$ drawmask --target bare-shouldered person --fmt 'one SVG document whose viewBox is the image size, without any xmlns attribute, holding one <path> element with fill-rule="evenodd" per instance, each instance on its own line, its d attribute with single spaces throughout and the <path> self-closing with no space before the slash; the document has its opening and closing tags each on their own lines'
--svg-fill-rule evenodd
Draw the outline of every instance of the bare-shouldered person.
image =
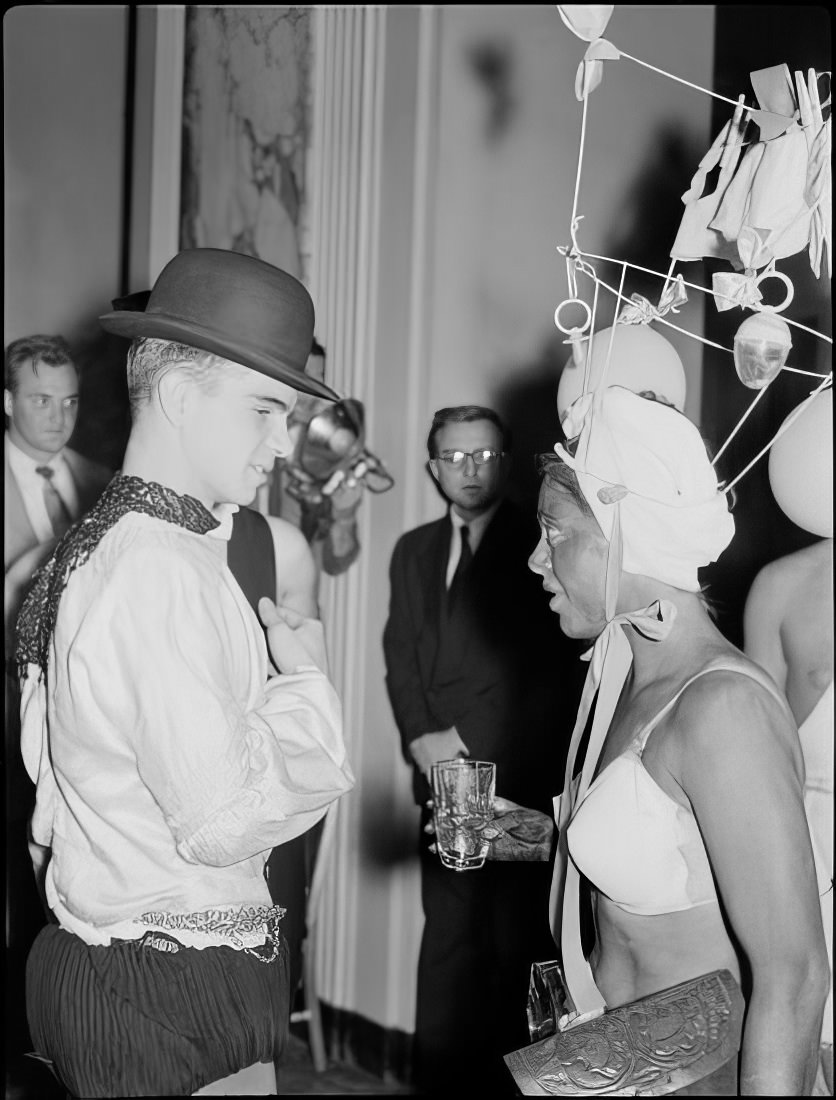
<svg viewBox="0 0 836 1100">
<path fill-rule="evenodd" d="M 799 728 L 804 724 L 833 680 L 834 653 L 833 634 L 833 539 L 828 538 L 779 559 L 765 566 L 756 577 L 747 600 L 744 618 L 745 652 L 765 669 L 784 691 Z"/>
<path fill-rule="evenodd" d="M 288 520 L 268 515 L 266 519 L 272 536 L 276 566 L 277 604 L 298 612 L 306 617 L 319 618 L 317 593 L 318 585 L 318 570 L 313 554 L 306 539 L 300 530 Z"/>
<path fill-rule="evenodd" d="M 789 705 L 771 678 L 720 634 L 702 597 L 698 570 L 718 558 L 733 537 L 734 523 L 697 429 L 682 413 L 614 385 L 574 403 L 562 424 L 575 449 L 560 443 L 540 461 L 544 475 L 538 509 L 542 537 L 528 564 L 541 578 L 565 635 L 596 639 L 585 698 L 572 739 L 577 747 L 600 669 L 600 696 L 580 784 L 566 784 L 559 806 L 555 882 L 555 940 L 583 976 L 571 866 L 590 883 L 595 911 L 595 945 L 588 960 L 599 996 L 581 999 L 618 1007 L 722 967 L 739 978 L 746 1006 L 739 1056 L 685 1083 L 678 1095 L 812 1095 L 818 1069 L 822 1015 L 829 985 L 827 954 L 818 901 L 815 866 L 804 802 L 802 751 Z"/>
<path fill-rule="evenodd" d="M 833 877 L 833 791 L 834 735 L 833 678 L 834 666 L 833 577 L 833 538 L 824 538 L 814 544 L 768 564 L 758 574 L 749 593 L 744 614 L 745 653 L 767 670 L 785 694 L 798 726 L 805 767 L 804 799 L 813 846 L 832 981 Z M 824 1011 L 821 1052 L 821 1071 L 816 1094 L 833 1095 L 833 1018 L 831 989 Z"/>
</svg>

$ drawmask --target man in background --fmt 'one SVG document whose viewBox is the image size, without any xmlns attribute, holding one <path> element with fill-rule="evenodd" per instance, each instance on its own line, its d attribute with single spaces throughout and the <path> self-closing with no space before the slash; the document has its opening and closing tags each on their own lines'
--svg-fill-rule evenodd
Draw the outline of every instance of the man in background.
<svg viewBox="0 0 836 1100">
<path fill-rule="evenodd" d="M 35 335 L 12 341 L 5 350 L 4 409 L 7 420 L 5 439 L 4 570 L 31 548 L 59 538 L 67 528 L 93 505 L 112 476 L 110 471 L 67 447 L 77 419 L 79 400 L 79 371 L 66 340 L 59 336 Z"/>
<path fill-rule="evenodd" d="M 384 640 L 388 692 L 407 761 L 413 765 L 413 794 L 422 809 L 420 854 L 425 925 L 419 957 L 414 1069 L 420 1091 L 510 1092 L 513 1088 L 501 1056 L 527 1042 L 526 1003 L 531 963 L 554 956 L 547 919 L 550 871 L 548 865 L 491 863 L 478 870 L 458 874 L 442 866 L 422 828 L 429 822 L 430 774 L 433 763 L 461 755 L 496 763 L 496 794 L 550 811 L 556 775 L 561 775 L 567 740 L 558 715 L 574 713 L 566 644 L 550 619 L 540 586 L 525 564 L 537 540 L 536 515 L 526 516 L 504 496 L 510 458 L 508 434 L 495 411 L 476 405 L 441 409 L 436 413 L 428 436 L 429 469 L 450 507 L 445 517 L 404 534 L 395 547 L 390 568 L 391 600 Z"/>
<path fill-rule="evenodd" d="M 748 595 L 744 613 L 744 645 L 746 654 L 763 667 L 783 690 L 797 724 L 805 763 L 804 799 L 815 859 L 826 942 L 832 966 L 833 894 L 833 796 L 834 726 L 833 677 L 834 663 L 833 594 L 833 540 L 831 536 L 765 565 L 758 573 Z M 814 1095 L 833 1095 L 833 989 L 826 1002 L 822 1028 L 820 1072 Z"/>
<path fill-rule="evenodd" d="M 69 526 L 93 505 L 111 478 L 111 471 L 67 447 L 76 423 L 79 401 L 79 371 L 67 342 L 61 336 L 33 335 L 12 341 L 5 350 L 4 407 L 6 418 L 4 449 L 4 626 L 6 662 L 14 650 L 13 626 L 26 588 L 36 570 Z M 6 782 L 6 872 L 7 1020 L 11 1031 L 25 1048 L 23 962 L 34 938 L 47 919 L 39 899 L 26 844 L 26 825 L 34 803 L 34 788 L 26 773 L 20 756 L 17 676 L 8 676 L 8 663 L 4 694 Z"/>
</svg>

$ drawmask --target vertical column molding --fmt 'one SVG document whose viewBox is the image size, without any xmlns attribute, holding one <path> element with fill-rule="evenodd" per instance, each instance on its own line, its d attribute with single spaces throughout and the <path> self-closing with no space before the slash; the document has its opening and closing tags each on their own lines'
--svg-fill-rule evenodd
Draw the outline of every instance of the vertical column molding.
<svg viewBox="0 0 836 1100">
<path fill-rule="evenodd" d="M 432 317 L 429 281 L 433 266 L 432 246 L 434 237 L 431 215 L 435 199 L 434 170 L 437 160 L 440 13 L 437 6 L 422 5 L 419 11 L 418 63 L 414 149 L 414 176 L 413 219 L 411 243 L 411 273 L 410 324 L 408 342 L 407 409 L 423 409 L 426 403 L 424 398 L 429 385 L 429 375 L 425 367 L 429 352 Z M 426 518 L 422 513 L 421 481 L 409 476 L 404 485 L 404 528 L 411 529 Z M 427 425 L 414 415 L 406 418 L 406 454 L 411 456 L 422 452 Z"/>
<path fill-rule="evenodd" d="M 136 70 L 131 227 L 128 271 L 131 291 L 150 287 L 164 266 L 179 249 L 182 116 L 185 38 L 185 6 L 145 6 L 137 9 Z"/>
<path fill-rule="evenodd" d="M 431 217 L 435 199 L 435 169 L 437 165 L 439 36 L 439 12 L 437 6 L 424 5 L 419 10 L 415 129 L 413 149 L 414 178 L 413 215 L 410 252 L 411 265 L 406 387 L 406 415 L 403 427 L 405 460 L 410 463 L 414 455 L 422 452 L 426 425 L 415 411 L 425 407 L 425 391 L 429 381 L 426 366 L 432 321 L 430 283 L 433 262 Z M 413 1018 L 413 1006 L 404 1006 L 404 968 L 406 961 L 414 958 L 422 917 L 416 913 L 415 879 L 418 869 L 401 867 L 393 870 L 392 880 L 390 930 L 386 960 L 386 1019 L 395 1021 Z M 404 530 L 412 529 L 422 521 L 419 478 L 407 476 L 402 487 Z M 396 791 L 405 767 L 398 753 L 392 760 L 391 789 Z"/>
<path fill-rule="evenodd" d="M 358 514 L 361 557 L 344 575 L 322 580 L 321 605 L 334 681 L 342 698 L 347 747 L 358 785 L 328 813 L 310 908 L 317 994 L 331 1005 L 404 1032 L 414 1027 L 414 980 L 422 922 L 417 862 L 409 858 L 384 870 L 369 849 L 369 829 L 402 826 L 413 814 L 409 781 L 385 691 L 381 649 L 389 539 L 421 520 L 420 479 L 414 468 L 425 426 L 416 410 L 425 407 L 436 163 L 438 45 L 440 17 L 434 5 L 407 10 L 384 7 L 317 9 L 314 17 L 308 223 L 310 235 L 308 282 L 317 310 L 317 334 L 327 350 L 327 381 L 342 394 L 358 397 L 365 405 L 368 435 L 393 471 L 406 470 L 395 492 L 379 499 L 368 494 Z"/>
<path fill-rule="evenodd" d="M 358 397 L 368 407 L 374 381 L 379 187 L 385 8 L 316 8 L 313 26 L 313 133 L 310 153 L 311 227 L 309 287 L 316 306 L 318 337 L 326 348 L 328 381 L 340 394 Z M 310 921 L 315 930 L 315 969 L 318 994 L 334 1006 L 350 1006 L 355 985 L 356 925 L 358 914 L 356 859 L 359 848 L 359 805 L 355 794 L 333 806 L 328 815 L 311 895 Z M 366 555 L 339 579 L 323 577 L 321 595 L 322 614 L 329 645 L 332 676 L 342 699 L 347 748 L 356 774 L 361 773 L 363 746 L 357 734 L 361 728 L 364 703 L 365 661 L 362 640 L 365 636 L 364 605 L 360 597 L 368 582 Z M 360 511 L 360 540 L 366 546 L 370 537 L 368 506 Z"/>
</svg>

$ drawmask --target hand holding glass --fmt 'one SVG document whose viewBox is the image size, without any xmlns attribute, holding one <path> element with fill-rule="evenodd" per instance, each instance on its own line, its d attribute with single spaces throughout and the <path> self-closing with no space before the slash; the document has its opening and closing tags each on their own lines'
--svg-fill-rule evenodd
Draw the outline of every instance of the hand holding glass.
<svg viewBox="0 0 836 1100">
<path fill-rule="evenodd" d="M 433 795 L 433 811 L 437 850 L 443 866 L 459 871 L 481 868 L 485 862 L 490 842 L 489 837 L 483 835 L 493 816 L 493 805 L 495 786 L 495 763 L 466 759 L 440 761 L 432 766 L 431 779 Z"/>
</svg>

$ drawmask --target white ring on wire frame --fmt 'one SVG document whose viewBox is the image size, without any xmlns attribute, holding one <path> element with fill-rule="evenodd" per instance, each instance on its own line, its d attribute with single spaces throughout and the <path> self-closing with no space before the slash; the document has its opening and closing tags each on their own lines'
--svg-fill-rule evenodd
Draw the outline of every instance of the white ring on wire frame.
<svg viewBox="0 0 836 1100">
<path fill-rule="evenodd" d="M 762 282 L 770 278 L 775 278 L 783 281 L 787 289 L 787 294 L 785 298 L 781 303 L 774 305 L 759 304 L 753 307 L 756 311 L 780 313 L 788 307 L 794 298 L 794 285 L 788 276 L 783 272 L 772 270 L 763 273 L 754 279 L 754 286 L 759 287 Z"/>
<path fill-rule="evenodd" d="M 567 335 L 582 333 L 588 329 L 591 323 L 592 317 L 592 313 L 588 304 L 583 300 L 576 298 L 570 298 L 562 302 L 556 309 L 554 315 L 554 323 L 558 329 Z M 565 327 L 560 323 L 559 316 L 561 311 L 564 307 L 573 304 L 581 306 L 586 312 L 586 319 L 582 326 L 575 325 L 570 328 Z"/>
</svg>

